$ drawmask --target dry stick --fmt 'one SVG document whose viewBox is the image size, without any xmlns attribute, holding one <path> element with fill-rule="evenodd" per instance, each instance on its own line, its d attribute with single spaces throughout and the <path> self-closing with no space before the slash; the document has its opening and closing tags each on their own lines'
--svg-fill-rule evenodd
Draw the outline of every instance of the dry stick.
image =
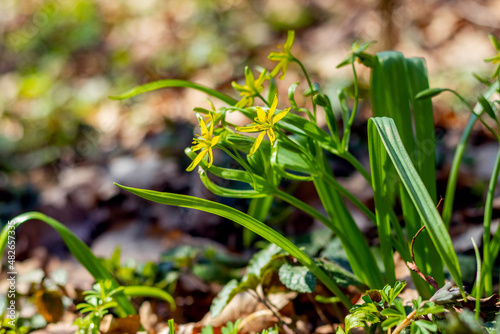
<svg viewBox="0 0 500 334">
<path fill-rule="evenodd" d="M 427 228 L 424 224 L 417 232 L 413 237 L 411 243 L 410 248 L 410 252 L 413 263 L 407 262 L 407 266 L 421 277 L 436 290 L 438 290 L 438 286 L 437 283 L 433 277 L 427 275 L 427 276 L 422 273 L 416 264 L 414 256 L 413 247 L 414 249 L 414 243 L 417 237 L 423 229 Z M 443 200 L 443 198 L 441 197 L 436 207 L 437 208 L 439 207 Z"/>
<path fill-rule="evenodd" d="M 317 313 L 322 321 L 329 324 L 334 332 L 335 332 L 335 329 L 334 324 L 325 314 L 321 308 L 318 304 L 318 303 L 311 294 L 307 294 L 309 300 L 310 300 L 314 307 Z"/>
<path fill-rule="evenodd" d="M 415 272 L 421 277 L 429 284 L 438 290 L 438 286 L 436 282 L 433 277 L 424 275 L 419 269 L 416 264 L 415 261 L 413 249 L 415 240 L 420 233 L 427 226 L 423 225 L 417 232 L 413 237 L 411 243 L 410 248 L 410 252 L 412 259 L 413 263 L 407 262 L 408 267 Z M 411 323 L 416 314 L 417 310 L 414 310 L 396 327 L 392 334 L 398 334 L 403 329 Z M 436 208 L 440 206 L 440 205 L 443 200 L 442 196 Z"/>
<path fill-rule="evenodd" d="M 413 249 L 414 243 L 416 238 L 420 233 L 426 227 L 425 225 L 420 228 L 412 239 L 410 247 L 410 252 L 412 259 L 413 263 L 407 262 L 407 266 L 412 270 L 414 271 L 421 277 L 429 284 L 437 290 L 438 290 L 438 286 L 436 282 L 433 277 L 426 275 L 423 274 L 418 267 L 415 262 L 414 254 Z"/>
<path fill-rule="evenodd" d="M 269 309 L 276 318 L 281 325 L 283 326 L 290 327 L 290 325 L 285 323 L 277 313 L 273 309 L 268 303 L 265 297 L 261 297 L 257 291 L 248 290 L 247 293 L 248 293 L 255 298 L 267 308 Z"/>
</svg>

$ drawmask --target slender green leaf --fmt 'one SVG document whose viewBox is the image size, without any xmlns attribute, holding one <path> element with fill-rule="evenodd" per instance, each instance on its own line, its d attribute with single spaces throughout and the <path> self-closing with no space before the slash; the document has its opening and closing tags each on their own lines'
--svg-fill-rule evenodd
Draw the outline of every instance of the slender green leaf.
<svg viewBox="0 0 500 334">
<path fill-rule="evenodd" d="M 58 232 L 70 251 L 81 264 L 86 268 L 96 281 L 110 280 L 111 284 L 111 290 L 120 287 L 111 274 L 94 255 L 86 244 L 81 241 L 73 232 L 56 220 L 38 212 L 28 212 L 15 217 L 12 221 L 4 227 L 0 235 L 0 254 L 3 254 L 9 238 L 9 232 L 28 220 L 39 220 L 46 223 Z M 131 315 L 136 314 L 135 309 L 125 296 L 121 295 L 117 295 L 115 299 L 125 315 Z"/>
<path fill-rule="evenodd" d="M 477 119 L 477 115 L 482 114 L 483 108 L 478 102 L 474 109 L 474 115 L 471 116 L 465 128 L 460 141 L 456 148 L 448 180 L 445 199 L 443 205 L 442 217 L 447 227 L 449 226 L 453 209 L 453 205 L 460 164 L 465 150 L 467 141 Z M 500 85 L 499 81 L 495 81 L 483 95 L 487 100 L 499 89 Z"/>
<path fill-rule="evenodd" d="M 428 77 L 424 59 L 420 58 L 407 58 L 405 60 L 409 92 L 415 131 L 415 159 L 413 160 L 419 174 L 434 203 L 437 204 L 436 169 L 436 154 L 435 147 L 436 143 L 433 113 L 432 101 L 428 99 L 418 100 L 414 98 L 417 92 L 429 87 Z M 444 275 L 442 262 L 438 260 L 428 262 L 427 270 L 433 277 L 439 285 L 444 285 Z M 436 251 L 432 243 L 428 242 L 422 251 L 425 252 L 425 258 L 432 259 Z"/>
<path fill-rule="evenodd" d="M 166 88 L 176 87 L 183 88 L 192 88 L 201 91 L 222 101 L 230 105 L 235 105 L 237 101 L 229 96 L 219 92 L 218 91 L 202 85 L 183 80 L 167 79 L 153 82 L 143 85 L 135 87 L 119 95 L 113 96 L 109 96 L 110 99 L 121 100 L 130 98 L 143 93 L 159 89 Z"/>
<path fill-rule="evenodd" d="M 440 94 L 445 91 L 447 91 L 447 89 L 437 88 L 428 88 L 421 91 L 417 94 L 415 95 L 415 99 L 419 100 L 431 98 Z"/>
<path fill-rule="evenodd" d="M 489 101 L 484 98 L 483 96 L 479 96 L 478 99 L 478 101 L 483 108 L 483 109 L 492 119 L 496 121 L 496 122 L 498 126 L 498 122 L 499 122 L 494 110 L 493 110 L 492 106 Z"/>
<path fill-rule="evenodd" d="M 398 185 L 395 171 L 384 147 L 377 145 L 376 140 L 369 142 L 369 152 L 370 164 L 375 205 L 376 222 L 381 249 L 382 260 L 384 264 L 386 278 L 388 282 L 392 282 L 396 281 L 395 270 L 395 266 L 393 258 L 393 250 L 391 240 L 391 222 L 394 200 L 394 193 Z"/>
<path fill-rule="evenodd" d="M 345 205 L 339 192 L 324 181 L 324 179 L 319 176 L 312 179 L 324 207 L 330 218 L 329 222 L 325 223 L 339 238 L 346 252 L 352 269 L 355 275 L 359 277 L 363 282 L 372 288 L 381 288 L 384 284 L 384 280 L 372 253 L 365 239 Z M 333 178 L 333 176 L 327 162 L 323 161 L 322 173 L 330 176 L 327 178 Z"/>
<path fill-rule="evenodd" d="M 231 207 L 218 203 L 190 196 L 175 194 L 158 192 L 149 190 L 139 189 L 118 185 L 119 187 L 132 193 L 138 196 L 161 204 L 172 205 L 200 210 L 214 214 L 233 221 L 258 234 L 265 239 L 275 244 L 295 257 L 298 261 L 304 265 L 319 279 L 337 296 L 338 296 L 348 308 L 351 304 L 350 299 L 346 297 L 338 287 L 318 265 L 305 253 L 286 238 L 266 225 L 254 218 L 246 214 Z"/>
<path fill-rule="evenodd" d="M 147 286 L 125 286 L 123 289 L 124 294 L 130 297 L 150 297 L 164 300 L 164 301 L 168 302 L 172 310 L 176 310 L 176 304 L 174 298 L 168 293 L 160 288 Z"/>
</svg>

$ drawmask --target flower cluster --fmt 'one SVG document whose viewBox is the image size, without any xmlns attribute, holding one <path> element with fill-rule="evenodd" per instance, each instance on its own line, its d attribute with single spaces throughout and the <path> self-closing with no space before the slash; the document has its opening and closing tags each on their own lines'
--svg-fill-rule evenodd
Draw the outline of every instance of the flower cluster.
<svg viewBox="0 0 500 334">
<path fill-rule="evenodd" d="M 261 71 L 257 79 L 248 67 L 245 68 L 245 84 L 242 85 L 232 81 L 233 88 L 239 92 L 241 99 L 234 104 L 236 109 L 247 108 L 246 110 L 255 110 L 256 116 L 253 123 L 249 126 L 242 127 L 234 126 L 234 130 L 244 132 L 260 132 L 253 144 L 247 156 L 253 155 L 259 147 L 267 133 L 267 135 L 272 146 L 276 140 L 276 124 L 287 115 L 291 108 L 285 109 L 276 113 L 278 101 L 277 95 L 272 96 L 268 96 L 269 101 L 264 98 L 261 94 L 264 88 L 263 85 L 265 81 L 277 75 L 281 69 L 281 80 L 285 76 L 289 62 L 297 61 L 291 53 L 291 48 L 294 42 L 295 36 L 294 32 L 290 31 L 281 52 L 271 52 L 268 58 L 273 61 L 279 62 L 270 73 L 266 70 Z M 213 165 L 213 148 L 220 144 L 221 140 L 221 135 L 214 136 L 214 128 L 220 119 L 219 114 L 211 102 L 212 112 L 198 107 L 198 109 L 209 115 L 206 121 L 200 115 L 198 116 L 201 133 L 193 139 L 193 145 L 191 151 L 200 151 L 186 170 L 191 172 L 208 154 L 208 169 Z M 256 98 L 261 99 L 269 108 L 257 107 L 250 109 L 254 104 Z"/>
</svg>

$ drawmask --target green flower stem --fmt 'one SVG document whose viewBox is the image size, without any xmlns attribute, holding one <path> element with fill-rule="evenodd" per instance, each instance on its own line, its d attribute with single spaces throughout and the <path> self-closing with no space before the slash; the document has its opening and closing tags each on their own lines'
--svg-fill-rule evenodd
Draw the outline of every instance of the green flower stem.
<svg viewBox="0 0 500 334">
<path fill-rule="evenodd" d="M 445 90 L 450 92 L 457 96 L 458 98 L 471 113 L 475 115 L 488 130 L 494 135 L 498 142 L 500 139 L 497 133 L 482 119 L 481 115 L 477 115 L 473 108 L 472 108 L 462 96 L 453 90 L 449 89 L 445 89 Z"/>
<path fill-rule="evenodd" d="M 372 288 L 382 287 L 384 284 L 384 280 L 373 255 L 363 235 L 357 226 L 352 216 L 347 209 L 339 192 L 326 182 L 319 175 L 312 178 L 321 201 L 331 221 L 332 230 L 337 234 L 345 250 L 354 274 L 358 277 L 366 284 Z M 318 147 L 318 156 L 316 161 L 321 172 L 321 174 L 333 176 L 332 172 L 324 154 Z"/>
<path fill-rule="evenodd" d="M 322 174 L 323 179 L 337 190 L 344 196 L 348 199 L 361 211 L 373 222 L 376 223 L 376 217 L 374 213 L 359 200 L 351 193 L 346 189 L 337 181 L 330 175 L 326 174 Z"/>
<path fill-rule="evenodd" d="M 477 117 L 474 113 L 470 118 L 464 130 L 464 132 L 455 150 L 453 161 L 451 167 L 446 190 L 446 194 L 443 205 L 443 210 L 442 214 L 443 220 L 448 230 L 449 228 L 450 222 L 453 209 L 453 205 L 455 193 L 456 185 L 458 177 L 459 167 L 460 164 L 465 151 L 467 141 L 474 125 L 477 119 Z"/>
<path fill-rule="evenodd" d="M 256 96 L 258 97 L 265 103 L 267 107 L 270 107 L 270 103 L 258 92 L 256 92 Z"/>
<path fill-rule="evenodd" d="M 342 152 L 344 153 L 338 153 L 338 156 L 348 161 L 365 179 L 370 185 L 372 184 L 371 177 L 367 170 L 363 167 L 361 163 L 349 152 L 347 151 Z"/>
<path fill-rule="evenodd" d="M 490 231 L 492 216 L 494 195 L 497 184 L 500 171 L 500 151 L 499 151 L 496 158 L 494 167 L 489 185 L 485 204 L 483 226 L 484 226 L 483 243 L 483 259 L 485 267 L 491 268 L 493 262 L 497 255 L 490 252 Z M 479 286 L 479 295 L 483 294 L 482 293 L 484 283 L 485 294 L 489 297 L 492 293 L 492 276 L 491 269 L 485 272 Z"/>
<path fill-rule="evenodd" d="M 342 143 L 341 147 L 342 147 L 344 151 L 348 151 L 351 131 L 352 126 L 358 108 L 359 100 L 359 93 L 358 80 L 357 73 L 355 67 L 355 57 L 353 54 L 351 63 L 353 72 L 354 88 L 354 103 L 351 115 L 349 121 L 342 139 Z"/>
<path fill-rule="evenodd" d="M 278 189 L 274 189 L 272 193 L 276 197 L 281 199 L 299 209 L 314 218 L 318 220 L 331 229 L 336 234 L 336 228 L 332 224 L 329 218 L 323 215 L 318 211 L 309 205 L 300 200 L 293 196 L 285 192 Z"/>
<path fill-rule="evenodd" d="M 260 221 L 264 222 L 268 215 L 275 196 L 270 195 L 272 196 L 268 196 L 260 198 L 253 198 L 250 202 L 249 208 L 247 213 L 251 216 Z M 250 247 L 251 243 L 257 234 L 247 229 L 243 229 L 243 243 L 245 247 Z"/>
<path fill-rule="evenodd" d="M 476 113 L 480 113 L 482 109 L 479 103 L 475 108 L 475 112 L 471 116 L 468 123 L 465 128 L 460 141 L 456 148 L 447 185 L 446 194 L 443 205 L 442 219 L 448 229 L 449 226 L 453 209 L 453 205 L 459 168 L 466 146 L 466 142 L 467 142 L 473 127 L 477 119 Z M 488 90 L 484 95 L 486 99 L 490 98 L 500 87 L 499 81 L 496 81 Z"/>
<path fill-rule="evenodd" d="M 298 64 L 304 74 L 305 77 L 309 87 L 311 89 L 311 93 L 313 89 L 313 86 L 309 76 L 304 66 L 297 58 L 293 57 L 293 61 Z M 308 115 L 312 121 L 316 122 L 316 117 L 317 113 L 316 109 L 316 105 L 313 100 L 313 94 L 311 94 L 311 99 L 313 107 L 313 115 L 308 111 L 307 110 Z"/>
<path fill-rule="evenodd" d="M 249 174 L 252 179 L 253 183 L 253 188 L 257 190 L 257 183 L 254 176 L 255 173 L 251 167 L 251 166 L 246 163 L 237 152 L 238 156 L 235 155 L 231 153 L 231 152 L 221 145 L 217 145 L 216 147 L 219 148 L 227 154 L 241 165 Z"/>
</svg>

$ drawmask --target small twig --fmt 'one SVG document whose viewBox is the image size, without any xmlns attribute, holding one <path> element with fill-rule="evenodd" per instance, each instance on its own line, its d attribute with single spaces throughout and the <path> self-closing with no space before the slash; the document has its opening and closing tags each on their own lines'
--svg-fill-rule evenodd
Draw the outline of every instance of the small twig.
<svg viewBox="0 0 500 334">
<path fill-rule="evenodd" d="M 414 248 L 414 243 L 417 237 L 423 229 L 427 228 L 424 224 L 417 232 L 413 237 L 411 243 L 410 248 L 410 252 L 412 260 L 412 263 L 408 262 L 407 261 L 407 266 L 413 271 L 415 272 L 421 277 L 437 291 L 439 289 L 437 283 L 434 278 L 428 275 L 424 275 L 420 270 L 416 264 L 413 250 Z M 441 197 L 436 207 L 436 209 L 439 207 L 443 200 L 443 197 Z"/>
<path fill-rule="evenodd" d="M 290 326 L 290 325 L 285 323 L 272 307 L 270 306 L 265 298 L 260 296 L 257 291 L 250 290 L 246 291 L 255 298 L 267 308 L 269 309 L 276 318 L 279 323 L 283 326 L 291 327 Z"/>
<path fill-rule="evenodd" d="M 436 290 L 438 290 L 438 285 L 434 278 L 428 275 L 423 274 L 418 267 L 415 262 L 414 254 L 413 249 L 415 240 L 420 233 L 427 226 L 423 225 L 417 232 L 413 237 L 411 243 L 410 248 L 410 252 L 413 263 L 407 262 L 407 266 L 421 277 Z"/>
<path fill-rule="evenodd" d="M 306 294 L 313 305 L 317 313 L 322 321 L 329 324 L 334 332 L 335 332 L 335 329 L 334 324 L 325 314 L 321 308 L 318 304 L 318 303 L 311 294 Z"/>
</svg>

